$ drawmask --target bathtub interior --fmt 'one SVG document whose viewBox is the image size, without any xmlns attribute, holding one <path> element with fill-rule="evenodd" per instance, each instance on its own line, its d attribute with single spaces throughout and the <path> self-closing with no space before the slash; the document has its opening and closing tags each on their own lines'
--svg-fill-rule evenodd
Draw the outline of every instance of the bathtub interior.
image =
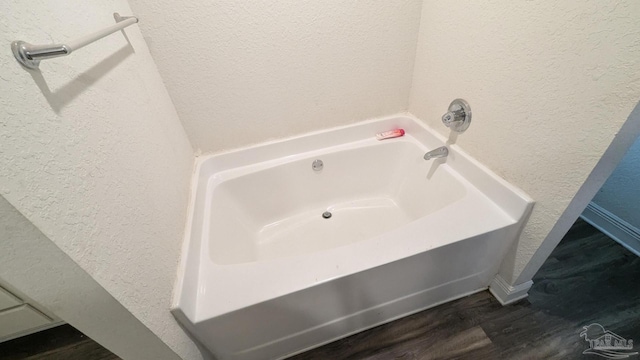
<svg viewBox="0 0 640 360">
<path fill-rule="evenodd" d="M 422 159 L 424 151 L 415 142 L 398 140 L 306 157 L 293 161 L 257 165 L 255 170 L 246 168 L 222 172 L 212 179 L 209 207 L 208 235 L 211 261 L 223 265 L 261 261 L 319 251 L 364 240 L 404 225 L 454 203 L 464 197 L 466 189 L 455 173 L 443 163 L 436 172 L 428 173 L 430 163 Z M 322 170 L 314 171 L 311 165 L 318 158 L 325 164 Z M 327 219 L 321 215 L 328 210 L 332 216 Z"/>
</svg>

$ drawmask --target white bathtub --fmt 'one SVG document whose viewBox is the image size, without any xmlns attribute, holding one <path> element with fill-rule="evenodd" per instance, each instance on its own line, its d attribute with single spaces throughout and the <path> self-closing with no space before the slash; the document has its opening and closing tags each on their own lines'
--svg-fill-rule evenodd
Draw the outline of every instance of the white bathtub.
<svg viewBox="0 0 640 360">
<path fill-rule="evenodd" d="M 529 197 L 492 173 L 451 144 L 448 158 L 424 161 L 423 153 L 445 144 L 444 139 L 408 115 L 366 122 L 199 159 L 195 175 L 185 242 L 171 311 L 185 328 L 219 359 L 269 359 L 282 358 L 389 321 L 487 288 L 496 273 L 506 251 L 518 235 L 533 205 Z M 375 133 L 396 128 L 405 128 L 406 136 L 378 142 L 374 137 Z M 325 164 L 321 171 L 313 171 L 312 162 L 318 158 Z M 333 214 L 328 220 L 321 216 L 326 210 Z"/>
</svg>

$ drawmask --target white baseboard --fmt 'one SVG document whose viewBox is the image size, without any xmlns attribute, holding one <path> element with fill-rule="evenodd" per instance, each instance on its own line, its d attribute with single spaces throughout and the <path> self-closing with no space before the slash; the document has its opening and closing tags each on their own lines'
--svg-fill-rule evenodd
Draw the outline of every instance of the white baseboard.
<svg viewBox="0 0 640 360">
<path fill-rule="evenodd" d="M 580 217 L 593 226 L 619 243 L 624 247 L 636 255 L 640 256 L 640 229 L 638 229 L 602 207 L 592 202 L 591 202 L 582 213 Z"/>
<path fill-rule="evenodd" d="M 489 287 L 490 293 L 503 305 L 507 305 L 515 302 L 522 299 L 526 298 L 528 295 L 528 291 L 531 287 L 533 285 L 533 281 L 531 280 L 515 286 L 512 286 L 505 281 L 498 273 L 492 282 Z"/>
</svg>

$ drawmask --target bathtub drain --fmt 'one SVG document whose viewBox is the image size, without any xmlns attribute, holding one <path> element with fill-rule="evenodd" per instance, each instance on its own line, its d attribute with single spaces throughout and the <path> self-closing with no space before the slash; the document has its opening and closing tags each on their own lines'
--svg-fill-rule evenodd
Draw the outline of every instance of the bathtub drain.
<svg viewBox="0 0 640 360">
<path fill-rule="evenodd" d="M 324 219 L 328 219 L 332 217 L 332 213 L 328 211 L 327 211 L 323 213 L 322 216 Z"/>
<path fill-rule="evenodd" d="M 316 160 L 314 160 L 312 164 L 312 169 L 317 172 L 321 171 L 323 168 L 323 161 L 318 159 Z"/>
</svg>

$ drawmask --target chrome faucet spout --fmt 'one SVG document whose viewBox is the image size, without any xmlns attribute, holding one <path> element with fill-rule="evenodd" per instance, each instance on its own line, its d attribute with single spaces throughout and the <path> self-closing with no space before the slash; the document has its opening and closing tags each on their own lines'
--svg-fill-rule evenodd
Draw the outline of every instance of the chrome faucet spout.
<svg viewBox="0 0 640 360">
<path fill-rule="evenodd" d="M 447 147 L 446 146 L 442 146 L 440 147 L 435 149 L 428 152 L 424 155 L 424 160 L 428 160 L 436 158 L 443 158 L 447 156 L 449 152 Z"/>
</svg>

